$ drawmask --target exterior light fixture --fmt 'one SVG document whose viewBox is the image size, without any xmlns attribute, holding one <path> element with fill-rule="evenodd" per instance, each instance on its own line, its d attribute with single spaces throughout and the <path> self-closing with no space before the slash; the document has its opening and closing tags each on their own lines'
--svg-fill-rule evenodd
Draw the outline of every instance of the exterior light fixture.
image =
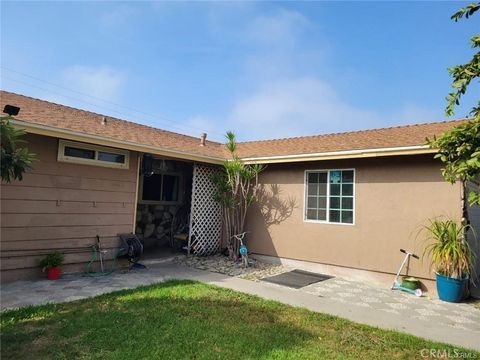
<svg viewBox="0 0 480 360">
<path fill-rule="evenodd" d="M 6 104 L 3 110 L 3 112 L 11 116 L 15 116 L 18 115 L 19 111 L 20 111 L 20 107 L 15 106 Z"/>
</svg>

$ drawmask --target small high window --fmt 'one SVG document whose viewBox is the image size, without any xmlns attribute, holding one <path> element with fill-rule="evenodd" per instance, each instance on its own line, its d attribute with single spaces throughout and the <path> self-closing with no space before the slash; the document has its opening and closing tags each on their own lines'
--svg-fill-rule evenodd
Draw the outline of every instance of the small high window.
<svg viewBox="0 0 480 360">
<path fill-rule="evenodd" d="M 57 159 L 62 162 L 69 162 L 99 166 L 120 168 L 127 169 L 129 168 L 129 151 L 110 148 L 89 144 L 63 140 L 59 140 L 58 156 Z"/>
<path fill-rule="evenodd" d="M 354 223 L 354 170 L 331 170 L 307 171 L 305 179 L 306 182 L 305 187 L 306 191 L 305 198 L 305 220 L 322 222 L 352 224 Z"/>
</svg>

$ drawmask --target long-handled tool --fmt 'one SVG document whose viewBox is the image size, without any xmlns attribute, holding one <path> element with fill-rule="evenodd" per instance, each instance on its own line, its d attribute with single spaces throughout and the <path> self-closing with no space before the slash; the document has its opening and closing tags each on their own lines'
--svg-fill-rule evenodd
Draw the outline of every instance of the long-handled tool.
<svg viewBox="0 0 480 360">
<path fill-rule="evenodd" d="M 96 244 L 92 246 L 92 257 L 86 266 L 84 274 L 88 276 L 96 277 L 97 276 L 103 276 L 110 275 L 115 269 L 117 256 L 114 257 L 111 269 L 105 271 L 104 256 L 109 251 L 102 249 L 99 234 L 96 237 Z M 94 271 L 94 264 L 97 259 L 97 254 L 100 262 L 100 266 L 101 272 Z"/>
<path fill-rule="evenodd" d="M 394 281 L 391 288 L 393 290 L 399 290 L 407 292 L 413 294 L 418 297 L 421 297 L 423 293 L 421 289 L 420 288 L 414 289 L 412 289 L 402 286 L 402 282 L 399 281 L 400 274 L 402 271 L 405 265 L 409 261 L 410 255 L 414 258 L 419 259 L 419 257 L 413 253 L 410 252 L 403 249 L 399 250 L 406 255 L 397 273 Z"/>
<path fill-rule="evenodd" d="M 100 239 L 99 235 L 96 236 L 97 242 L 97 247 L 99 255 L 100 265 L 102 274 L 104 272 L 103 257 L 103 256 L 105 252 L 101 247 Z"/>
</svg>

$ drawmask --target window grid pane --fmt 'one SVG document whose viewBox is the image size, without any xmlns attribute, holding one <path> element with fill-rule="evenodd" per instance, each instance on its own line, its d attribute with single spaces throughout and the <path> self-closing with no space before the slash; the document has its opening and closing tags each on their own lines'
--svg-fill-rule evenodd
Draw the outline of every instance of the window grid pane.
<svg viewBox="0 0 480 360">
<path fill-rule="evenodd" d="M 353 190 L 354 184 L 354 170 L 331 170 L 320 172 L 307 172 L 307 183 L 306 206 L 305 215 L 307 220 L 318 220 L 336 223 L 346 223 L 353 224 L 354 198 Z"/>
<path fill-rule="evenodd" d="M 307 175 L 307 183 L 306 206 L 305 215 L 307 220 L 318 220 L 325 221 L 326 219 L 327 188 L 327 172 L 308 172 Z"/>
<path fill-rule="evenodd" d="M 100 151 L 97 152 L 98 158 L 98 160 L 103 161 L 109 162 L 118 163 L 122 164 L 125 163 L 125 155 L 121 154 L 112 153 Z"/>
<path fill-rule="evenodd" d="M 344 223 L 353 223 L 353 211 L 342 211 L 341 214 L 341 222 Z"/>
<path fill-rule="evenodd" d="M 93 150 L 88 149 L 78 148 L 67 146 L 65 146 L 64 151 L 64 156 L 68 156 L 73 157 L 86 159 L 93 160 L 95 159 L 95 151 Z"/>
<path fill-rule="evenodd" d="M 330 222 L 353 223 L 353 186 L 354 174 L 353 170 L 332 170 L 330 173 L 330 203 L 329 220 Z"/>
</svg>

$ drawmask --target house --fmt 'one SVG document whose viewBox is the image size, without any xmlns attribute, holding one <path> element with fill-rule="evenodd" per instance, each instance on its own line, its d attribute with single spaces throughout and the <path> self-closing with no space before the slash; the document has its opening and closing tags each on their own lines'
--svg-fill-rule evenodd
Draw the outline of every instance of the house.
<svg viewBox="0 0 480 360">
<path fill-rule="evenodd" d="M 37 161 L 21 182 L 1 183 L 1 262 L 2 282 L 38 276 L 38 261 L 43 255 L 57 248 L 66 254 L 66 271 L 80 271 L 91 257 L 91 247 L 99 235 L 104 249 L 113 253 L 119 245 L 118 233 L 136 232 L 143 240 L 146 255 L 156 256 L 161 249 L 187 247 L 189 251 L 201 255 L 218 251 L 222 235 L 220 211 L 212 196 L 213 190 L 210 177 L 229 155 L 223 144 L 153 128 L 8 92 L 1 91 L 1 107 L 12 105 L 21 108 L 13 123 L 27 131 L 26 139 L 31 152 L 37 154 Z M 283 262 L 297 267 L 365 280 L 390 282 L 402 259 L 400 248 L 410 249 L 421 256 L 425 241 L 417 234 L 428 218 L 446 215 L 460 221 L 462 217 L 462 186 L 445 182 L 441 175 L 441 163 L 433 158 L 435 151 L 425 146 L 425 138 L 440 134 L 463 121 L 451 121 L 324 135 L 238 143 L 238 153 L 245 162 L 266 164 L 266 169 L 261 173 L 259 200 L 248 214 L 247 225 L 249 250 L 266 260 Z M 411 261 L 408 273 L 423 280 L 429 286 L 434 277 L 426 261 Z M 470 217 L 478 224 L 478 209 Z"/>
</svg>

